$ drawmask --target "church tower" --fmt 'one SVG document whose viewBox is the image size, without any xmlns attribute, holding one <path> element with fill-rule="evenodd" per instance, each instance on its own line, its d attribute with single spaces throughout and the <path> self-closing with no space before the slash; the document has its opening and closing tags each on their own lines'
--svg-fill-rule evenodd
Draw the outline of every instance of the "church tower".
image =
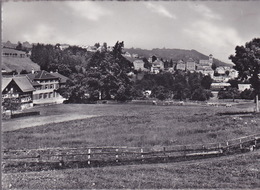
<svg viewBox="0 0 260 190">
<path fill-rule="evenodd" d="M 212 66 L 213 62 L 213 55 L 211 53 L 209 56 L 209 62 Z"/>
</svg>

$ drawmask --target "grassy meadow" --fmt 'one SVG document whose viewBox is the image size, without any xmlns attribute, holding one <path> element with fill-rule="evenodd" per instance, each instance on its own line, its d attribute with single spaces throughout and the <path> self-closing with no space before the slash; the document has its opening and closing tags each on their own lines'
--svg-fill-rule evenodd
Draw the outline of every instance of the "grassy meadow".
<svg viewBox="0 0 260 190">
<path fill-rule="evenodd" d="M 190 144 L 197 144 L 221 142 L 227 140 L 252 134 L 259 133 L 260 125 L 259 127 L 260 119 L 258 116 L 247 117 L 225 116 L 218 116 L 217 113 L 240 111 L 246 110 L 244 106 L 230 107 L 190 106 L 161 106 L 145 105 L 123 104 L 101 104 L 97 105 L 71 104 L 64 104 L 45 107 L 33 108 L 41 111 L 41 117 L 52 115 L 56 115 L 56 117 L 70 117 L 70 114 L 97 115 L 97 117 L 88 118 L 56 123 L 51 123 L 38 126 L 5 132 L 3 136 L 3 147 L 9 149 L 37 148 L 44 147 L 75 147 L 82 146 L 86 147 L 105 146 L 119 146 L 142 147 L 167 146 Z M 22 118 L 15 120 L 19 126 L 19 121 L 27 118 Z M 8 121 L 3 124 L 9 125 Z"/>
<path fill-rule="evenodd" d="M 72 114 L 89 115 L 96 115 L 94 117 L 63 122 L 45 124 L 38 126 L 3 132 L 3 148 L 8 149 L 38 148 L 45 147 L 86 147 L 109 146 L 154 147 L 194 144 L 214 143 L 258 133 L 260 132 L 260 115 L 216 115 L 219 113 L 252 111 L 252 104 L 238 104 L 231 107 L 191 106 L 162 106 L 134 104 L 99 104 L 95 105 L 73 104 L 63 104 L 44 107 L 38 107 L 32 108 L 41 112 L 41 116 L 34 116 L 35 120 L 55 115 L 57 117 L 68 117 Z M 259 150 L 252 153 L 194 161 L 175 163 L 151 164 L 94 168 L 70 169 L 34 172 L 3 173 L 3 189 L 121 189 L 200 188 L 260 188 L 260 154 Z M 12 122 L 18 123 L 22 121 L 26 121 L 26 117 L 3 122 L 6 128 Z"/>
</svg>

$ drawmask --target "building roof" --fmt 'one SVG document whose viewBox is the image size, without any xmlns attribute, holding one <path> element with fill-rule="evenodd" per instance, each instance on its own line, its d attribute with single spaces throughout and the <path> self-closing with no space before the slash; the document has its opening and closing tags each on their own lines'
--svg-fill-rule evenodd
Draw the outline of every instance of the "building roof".
<svg viewBox="0 0 260 190">
<path fill-rule="evenodd" d="M 54 75 L 52 74 L 54 73 L 51 74 L 46 71 L 42 70 L 42 71 L 36 73 L 34 79 L 39 80 L 53 79 L 57 79 L 60 78 Z"/>
<path fill-rule="evenodd" d="M 187 61 L 187 63 L 189 62 L 193 62 L 195 61 L 191 58 L 190 57 Z"/>
<path fill-rule="evenodd" d="M 66 82 L 69 78 L 65 76 L 60 74 L 61 73 L 55 72 L 54 73 L 50 73 L 50 74 L 55 76 L 56 77 L 60 78 L 60 83 L 66 83 Z"/>
<path fill-rule="evenodd" d="M 6 88 L 11 81 L 14 81 L 23 92 L 27 92 L 34 91 L 34 88 L 26 76 L 22 77 L 18 77 L 8 78 L 2 78 L 2 91 Z"/>
<path fill-rule="evenodd" d="M 3 91 L 12 80 L 12 78 L 2 78 L 2 85 L 1 87 L 2 93 Z"/>
</svg>

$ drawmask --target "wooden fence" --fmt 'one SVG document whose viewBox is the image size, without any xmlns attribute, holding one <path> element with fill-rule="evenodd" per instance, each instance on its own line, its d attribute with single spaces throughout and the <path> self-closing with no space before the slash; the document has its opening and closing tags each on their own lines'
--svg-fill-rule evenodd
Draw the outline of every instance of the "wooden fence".
<svg viewBox="0 0 260 190">
<path fill-rule="evenodd" d="M 85 167 L 89 166 L 90 167 L 107 165 L 111 165 L 137 163 L 146 163 L 172 161 L 170 162 L 188 160 L 202 158 L 220 156 L 250 151 L 260 148 L 260 134 L 234 139 L 220 143 L 214 143 L 203 145 L 190 145 L 170 146 L 153 149 L 154 148 L 130 147 L 91 147 L 69 148 L 49 148 L 35 149 L 13 150 L 3 150 L 3 168 L 7 171 L 13 170 L 12 167 L 21 168 L 25 171 L 27 171 L 29 167 L 47 164 L 49 169 L 58 168 L 62 168 L 65 166 L 71 166 L 72 163 L 77 163 L 78 168 L 80 164 Z"/>
</svg>

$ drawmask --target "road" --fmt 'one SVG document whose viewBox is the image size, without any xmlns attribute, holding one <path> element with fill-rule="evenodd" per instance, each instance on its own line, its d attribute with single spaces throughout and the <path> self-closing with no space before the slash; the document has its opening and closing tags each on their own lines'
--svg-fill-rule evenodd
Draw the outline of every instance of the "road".
<svg viewBox="0 0 260 190">
<path fill-rule="evenodd" d="M 46 124 L 63 122 L 80 119 L 92 118 L 93 117 L 98 117 L 98 115 L 88 115 L 70 114 L 68 117 L 68 114 L 60 114 L 62 115 L 58 115 L 40 116 L 32 116 L 24 117 L 8 120 L 2 121 L 2 132 L 11 131 L 17 130 L 23 128 L 32 127 Z"/>
</svg>

